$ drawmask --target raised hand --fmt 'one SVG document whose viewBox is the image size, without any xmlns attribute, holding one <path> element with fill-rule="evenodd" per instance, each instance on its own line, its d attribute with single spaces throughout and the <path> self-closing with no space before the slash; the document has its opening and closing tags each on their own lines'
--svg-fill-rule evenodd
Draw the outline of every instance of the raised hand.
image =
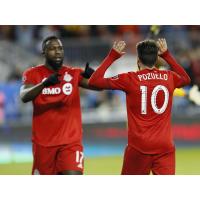
<svg viewBox="0 0 200 200">
<path fill-rule="evenodd" d="M 114 50 L 121 54 L 125 54 L 124 50 L 126 45 L 127 44 L 123 41 L 117 41 L 119 42 L 114 42 L 113 47 Z"/>
<path fill-rule="evenodd" d="M 157 43 L 158 49 L 159 49 L 158 54 L 160 55 L 167 51 L 168 48 L 167 45 L 166 39 L 162 38 L 159 38 L 156 43 Z"/>
<path fill-rule="evenodd" d="M 89 79 L 95 71 L 94 69 L 90 67 L 88 62 L 87 61 L 84 72 L 82 74 L 83 77 L 87 79 Z"/>
</svg>

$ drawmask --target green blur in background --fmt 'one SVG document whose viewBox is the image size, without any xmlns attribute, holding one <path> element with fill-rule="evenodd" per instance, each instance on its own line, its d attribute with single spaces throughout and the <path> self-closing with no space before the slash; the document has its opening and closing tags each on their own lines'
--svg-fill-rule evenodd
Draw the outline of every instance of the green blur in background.
<svg viewBox="0 0 200 200">
<path fill-rule="evenodd" d="M 109 156 L 105 157 L 85 158 L 85 169 L 84 174 L 89 175 L 120 175 L 123 160 L 123 156 Z M 198 148 L 178 148 L 176 151 L 176 174 L 179 175 L 200 175 L 200 147 Z M 0 167 L 0 174 L 3 175 L 26 175 L 31 173 L 31 171 L 32 163 L 12 163 L 10 164 L 1 164 Z"/>
</svg>

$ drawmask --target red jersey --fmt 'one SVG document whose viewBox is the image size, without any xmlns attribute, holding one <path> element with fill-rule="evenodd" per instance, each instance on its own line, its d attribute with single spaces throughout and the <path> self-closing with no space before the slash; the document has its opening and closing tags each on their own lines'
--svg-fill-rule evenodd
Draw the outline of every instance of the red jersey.
<svg viewBox="0 0 200 200">
<path fill-rule="evenodd" d="M 63 66 L 58 72 L 61 76 L 59 78 L 61 82 L 53 86 L 48 87 L 44 88 L 40 94 L 33 100 L 33 109 L 32 132 L 32 141 L 38 144 L 45 146 L 55 146 L 64 144 L 68 144 L 74 142 L 82 142 L 82 129 L 80 101 L 79 90 L 78 86 L 82 76 L 80 74 L 83 70 L 79 68 L 72 68 L 67 66 Z M 42 82 L 46 78 L 53 74 L 54 72 L 43 65 L 33 67 L 26 70 L 23 75 L 23 80 L 24 84 L 33 84 L 35 85 Z"/>
<path fill-rule="evenodd" d="M 176 87 L 182 87 L 190 81 L 189 77 L 185 78 L 172 71 L 162 70 L 162 71 L 155 68 L 149 68 L 136 72 L 123 73 L 111 78 L 103 78 L 105 71 L 112 62 L 120 56 L 118 53 L 112 50 L 108 57 L 104 61 L 89 80 L 89 84 L 108 89 L 115 89 L 124 91 L 126 94 L 126 101 L 128 121 L 128 144 L 143 153 L 148 154 L 156 154 L 166 152 L 172 150 L 174 147 L 171 129 L 171 113 L 173 92 Z M 170 56 L 167 51 L 166 56 Z"/>
</svg>

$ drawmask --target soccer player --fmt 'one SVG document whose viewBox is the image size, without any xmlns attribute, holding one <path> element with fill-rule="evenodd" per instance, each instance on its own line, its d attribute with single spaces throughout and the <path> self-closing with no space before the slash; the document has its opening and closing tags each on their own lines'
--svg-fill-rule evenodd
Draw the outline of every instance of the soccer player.
<svg viewBox="0 0 200 200">
<path fill-rule="evenodd" d="M 23 74 L 23 84 L 20 91 L 20 97 L 24 103 L 32 101 L 33 105 L 32 135 L 33 149 L 33 163 L 32 174 L 46 174 L 51 175 L 55 174 L 72 175 L 79 175 L 83 174 L 83 150 L 82 141 L 81 112 L 80 105 L 79 86 L 84 88 L 95 89 L 88 86 L 88 79 L 94 71 L 93 69 L 88 66 L 84 70 L 63 65 L 64 51 L 61 40 L 54 36 L 50 36 L 43 41 L 42 48 L 45 59 L 45 64 L 27 69 Z"/>
<path fill-rule="evenodd" d="M 152 40 L 146 40 L 137 44 L 137 51 L 138 57 L 137 62 L 139 70 L 136 72 L 123 73 L 111 78 L 104 78 L 104 75 L 108 67 L 116 60 L 124 54 L 125 41 L 115 42 L 109 54 L 89 80 L 90 85 L 106 89 L 123 90 L 126 94 L 126 100 L 128 120 L 128 144 L 125 150 L 123 165 L 121 175 L 147 175 L 151 172 L 154 174 L 171 175 L 175 174 L 175 148 L 172 136 L 170 119 L 171 115 L 173 91 L 176 88 L 182 87 L 190 83 L 190 78 L 181 66 L 176 61 L 172 56 L 167 48 L 167 44 L 165 39 L 158 39 L 157 43 Z M 171 70 L 158 70 L 155 65 L 159 55 L 171 66 Z"/>
</svg>

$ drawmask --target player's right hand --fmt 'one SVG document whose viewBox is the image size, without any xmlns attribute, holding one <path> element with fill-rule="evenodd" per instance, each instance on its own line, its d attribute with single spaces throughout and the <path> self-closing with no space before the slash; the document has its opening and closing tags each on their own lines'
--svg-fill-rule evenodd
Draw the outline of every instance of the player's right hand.
<svg viewBox="0 0 200 200">
<path fill-rule="evenodd" d="M 126 53 L 124 51 L 126 44 L 124 41 L 117 41 L 119 42 L 114 42 L 113 47 L 112 48 L 116 51 L 122 55 Z"/>
<path fill-rule="evenodd" d="M 56 73 L 52 74 L 48 77 L 48 78 L 43 81 L 43 85 L 46 87 L 58 84 L 59 82 L 60 84 L 59 76 L 62 76 L 60 74 Z"/>
<path fill-rule="evenodd" d="M 159 38 L 156 43 L 157 43 L 158 49 L 158 54 L 160 55 L 167 51 L 168 47 L 167 48 L 167 43 L 165 38 Z"/>
</svg>

